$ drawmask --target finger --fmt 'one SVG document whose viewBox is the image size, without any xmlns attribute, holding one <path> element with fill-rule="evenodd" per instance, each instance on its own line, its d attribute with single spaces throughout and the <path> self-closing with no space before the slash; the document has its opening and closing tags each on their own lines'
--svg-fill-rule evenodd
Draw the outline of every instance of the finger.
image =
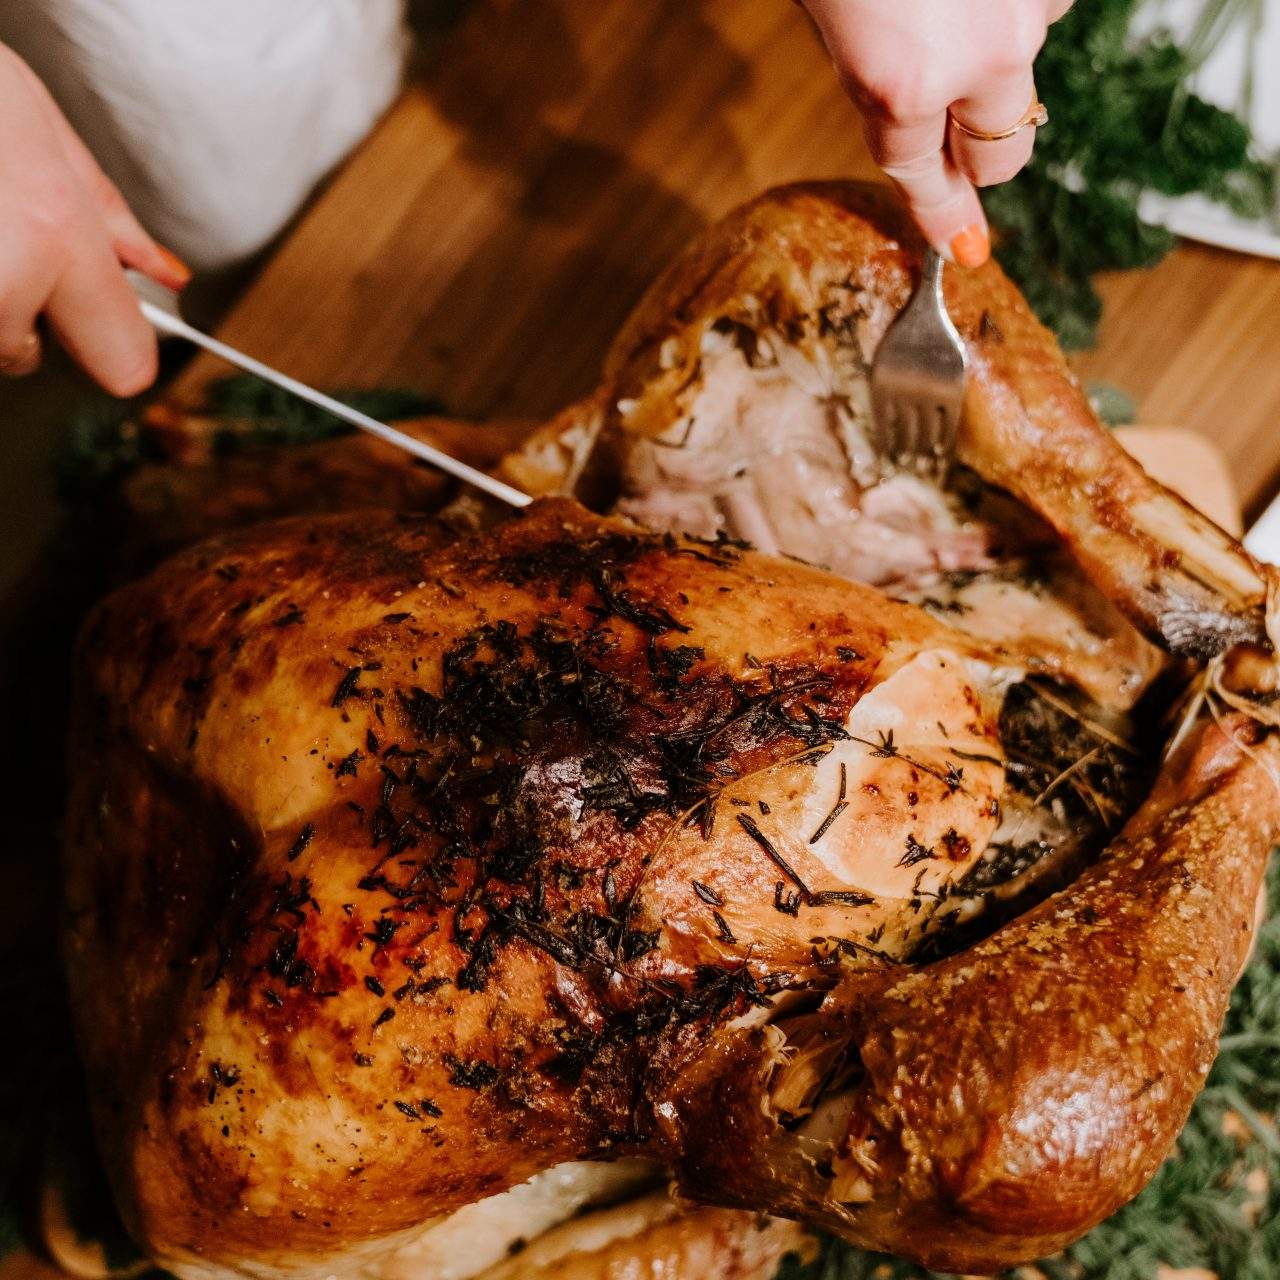
<svg viewBox="0 0 1280 1280">
<path fill-rule="evenodd" d="M 169 249 L 152 241 L 143 249 L 136 252 L 132 245 L 116 241 L 114 246 L 118 259 L 124 266 L 138 270 L 175 292 L 181 292 L 190 281 L 193 274 L 192 269 L 181 259 Z"/>
<path fill-rule="evenodd" d="M 956 168 L 978 187 L 989 186 L 1007 181 L 1018 173 L 1030 159 L 1035 141 L 1035 129 L 1027 125 L 1008 138 L 993 140 L 973 138 L 956 125 L 960 123 L 979 132 L 996 133 L 1012 128 L 1025 114 L 1036 96 L 1031 68 L 1027 66 L 1022 71 L 989 81 L 982 90 L 953 104 L 950 111 L 947 140 L 948 149 Z"/>
<path fill-rule="evenodd" d="M 61 269 L 60 248 L 60 231 L 46 227 L 44 221 L 24 222 L 23 215 L 29 212 L 18 193 L 5 191 L 0 183 L 0 225 L 12 230 L 12 234 L 0 238 L 0 348 L 34 330 L 36 318 L 53 288 Z M 48 214 L 51 222 L 58 215 Z"/>
<path fill-rule="evenodd" d="M 0 180 L 0 225 L 12 229 L 13 234 L 0 239 L 0 362 L 7 371 L 27 372 L 34 361 L 30 338 L 36 333 L 37 319 L 58 279 L 62 266 L 59 232 L 48 229 L 47 222 L 24 222 L 24 215 L 30 211 L 26 204 L 27 194 L 5 189 L 5 184 Z M 40 345 L 37 341 L 34 359 L 38 363 Z M 56 214 L 45 214 L 46 218 L 56 224 Z"/>
<path fill-rule="evenodd" d="M 71 258 L 50 295 L 45 312 L 48 322 L 69 353 L 110 393 L 123 397 L 139 394 L 153 383 L 157 370 L 157 344 L 154 330 L 145 319 L 112 251 L 104 240 L 81 239 L 72 247 Z"/>
<path fill-rule="evenodd" d="M 67 121 L 39 78 L 23 63 L 24 70 L 44 116 L 71 171 L 97 206 L 110 233 L 114 250 L 123 264 L 141 271 L 170 288 L 180 291 L 190 280 L 192 272 L 175 254 L 157 243 L 141 225 L 116 186 L 104 173 L 91 153 Z"/>
<path fill-rule="evenodd" d="M 918 124 L 897 124 L 880 115 L 866 117 L 867 141 L 873 157 L 898 189 L 915 221 L 931 244 L 946 257 L 966 267 L 980 266 L 989 256 L 989 232 L 982 208 L 972 184 L 958 171 L 943 148 L 947 124 L 945 112 Z"/>
<path fill-rule="evenodd" d="M 0 375 L 16 378 L 26 376 L 36 371 L 41 361 L 42 347 L 38 334 L 32 329 L 15 340 L 9 339 L 0 339 Z"/>
</svg>

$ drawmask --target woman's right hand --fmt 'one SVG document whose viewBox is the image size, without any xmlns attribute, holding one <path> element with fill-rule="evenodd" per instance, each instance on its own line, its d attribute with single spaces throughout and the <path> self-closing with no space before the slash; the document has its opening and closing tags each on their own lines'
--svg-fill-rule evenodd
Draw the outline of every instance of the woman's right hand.
<svg viewBox="0 0 1280 1280">
<path fill-rule="evenodd" d="M 966 267 L 978 267 L 990 254 L 987 222 L 975 188 L 1009 180 L 1030 160 L 1036 130 L 1023 122 L 1036 98 L 1032 66 L 1050 25 L 1071 8 L 1071 0 L 801 0 L 819 27 L 840 78 L 860 110 L 871 155 L 895 185 L 923 234 L 941 254 Z"/>
<path fill-rule="evenodd" d="M 178 290 L 191 276 L 181 261 L 151 239 L 132 214 L 118 190 L 103 173 L 33 72 L 15 53 L 0 44 L 0 372 L 17 377 L 34 371 L 41 359 L 39 316 L 78 363 L 111 394 L 128 397 L 146 389 L 156 378 L 157 340 L 124 276 L 123 266 L 133 267 Z"/>
</svg>

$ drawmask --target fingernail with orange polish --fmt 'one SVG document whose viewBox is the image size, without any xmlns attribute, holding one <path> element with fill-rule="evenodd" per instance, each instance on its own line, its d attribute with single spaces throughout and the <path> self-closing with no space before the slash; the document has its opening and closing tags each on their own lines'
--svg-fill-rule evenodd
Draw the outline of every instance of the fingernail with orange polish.
<svg viewBox="0 0 1280 1280">
<path fill-rule="evenodd" d="M 177 255 L 163 246 L 157 245 L 157 251 L 163 262 L 165 273 L 169 278 L 164 282 L 174 289 L 180 290 L 185 287 L 192 277 L 192 271 Z"/>
<path fill-rule="evenodd" d="M 990 255 L 990 245 L 988 231 L 980 224 L 971 224 L 959 232 L 952 240 L 950 245 L 952 256 L 955 262 L 966 268 L 975 268 L 985 263 Z"/>
</svg>

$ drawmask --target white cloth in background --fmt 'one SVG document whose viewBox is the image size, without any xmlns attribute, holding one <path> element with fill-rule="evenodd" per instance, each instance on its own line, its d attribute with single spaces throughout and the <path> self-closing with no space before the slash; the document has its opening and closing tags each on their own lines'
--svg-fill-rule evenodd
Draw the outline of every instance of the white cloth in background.
<svg viewBox="0 0 1280 1280">
<path fill-rule="evenodd" d="M 226 266 L 255 252 L 285 224 L 318 180 L 360 140 L 396 92 L 406 47 L 402 0 L 0 0 L 0 38 L 29 62 L 152 234 L 199 270 Z"/>
</svg>

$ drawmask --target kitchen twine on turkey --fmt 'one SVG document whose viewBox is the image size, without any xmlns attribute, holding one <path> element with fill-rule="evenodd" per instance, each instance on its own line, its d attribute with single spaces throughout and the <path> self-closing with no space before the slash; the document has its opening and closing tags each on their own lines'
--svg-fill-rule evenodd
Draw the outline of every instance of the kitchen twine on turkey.
<svg viewBox="0 0 1280 1280">
<path fill-rule="evenodd" d="M 1264 616 L 1264 629 L 1272 649 L 1268 664 L 1275 688 L 1262 691 L 1261 697 L 1272 699 L 1267 701 L 1245 695 L 1232 688 L 1229 680 L 1232 649 L 1218 655 L 1209 661 L 1201 674 L 1194 679 L 1170 715 L 1178 717 L 1178 724 L 1165 749 L 1163 758 L 1168 759 L 1185 738 L 1202 708 L 1207 710 L 1227 738 L 1264 769 L 1276 789 L 1280 792 L 1280 775 L 1270 761 L 1253 747 L 1232 733 L 1224 721 L 1223 709 L 1227 708 L 1271 729 L 1280 729 L 1280 568 L 1263 563 L 1261 567 L 1266 580 L 1267 592 Z"/>
</svg>

